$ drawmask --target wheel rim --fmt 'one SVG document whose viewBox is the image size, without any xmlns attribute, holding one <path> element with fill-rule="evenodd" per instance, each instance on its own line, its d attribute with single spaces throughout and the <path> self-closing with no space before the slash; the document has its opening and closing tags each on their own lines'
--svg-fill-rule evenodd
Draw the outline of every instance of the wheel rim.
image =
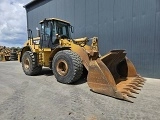
<svg viewBox="0 0 160 120">
<path fill-rule="evenodd" d="M 29 67 L 30 63 L 28 57 L 26 60 L 25 58 L 24 65 L 25 69 L 29 69 Z"/>
<path fill-rule="evenodd" d="M 59 75 L 60 74 L 61 76 L 65 76 L 68 72 L 68 65 L 66 61 L 64 60 L 59 60 L 57 63 L 56 69 Z"/>
</svg>

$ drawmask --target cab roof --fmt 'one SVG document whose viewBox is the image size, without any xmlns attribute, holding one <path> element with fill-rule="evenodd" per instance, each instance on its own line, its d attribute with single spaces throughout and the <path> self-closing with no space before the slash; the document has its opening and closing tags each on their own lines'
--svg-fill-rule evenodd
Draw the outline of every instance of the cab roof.
<svg viewBox="0 0 160 120">
<path fill-rule="evenodd" d="M 58 21 L 63 22 L 69 24 L 71 24 L 69 22 L 56 18 L 47 18 L 45 19 L 41 21 L 40 20 L 40 24 L 44 22 L 45 20 L 50 21 L 55 20 L 53 21 Z"/>
</svg>

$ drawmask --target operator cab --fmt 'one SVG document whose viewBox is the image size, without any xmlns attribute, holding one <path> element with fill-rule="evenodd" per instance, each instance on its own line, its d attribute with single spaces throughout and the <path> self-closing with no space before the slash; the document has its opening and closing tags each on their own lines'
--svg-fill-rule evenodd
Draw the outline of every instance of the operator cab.
<svg viewBox="0 0 160 120">
<path fill-rule="evenodd" d="M 52 48 L 52 49 L 56 47 L 59 43 L 59 39 L 71 39 L 71 32 L 69 31 L 72 31 L 72 26 L 66 21 L 65 21 L 58 19 L 52 18 L 48 18 L 50 19 L 46 19 L 40 22 L 41 26 L 40 44 L 40 47 L 43 48 Z"/>
</svg>

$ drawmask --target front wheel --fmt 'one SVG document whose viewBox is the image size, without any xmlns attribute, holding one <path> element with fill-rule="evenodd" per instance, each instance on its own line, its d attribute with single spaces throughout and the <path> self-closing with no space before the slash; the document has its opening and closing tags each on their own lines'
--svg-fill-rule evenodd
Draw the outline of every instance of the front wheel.
<svg viewBox="0 0 160 120">
<path fill-rule="evenodd" d="M 52 66 L 53 72 L 57 80 L 58 81 L 62 83 L 67 84 L 72 83 L 78 80 L 81 76 L 83 72 L 83 66 L 81 60 L 81 59 L 78 54 L 77 54 L 70 50 L 64 50 L 57 52 L 53 59 L 52 64 Z"/>
<path fill-rule="evenodd" d="M 38 66 L 37 64 L 37 60 L 36 60 L 34 55 L 31 51 L 27 51 L 23 54 L 22 59 L 22 66 L 23 70 L 26 75 L 30 75 L 30 76 L 39 74 L 41 72 L 42 68 L 42 66 Z"/>
</svg>

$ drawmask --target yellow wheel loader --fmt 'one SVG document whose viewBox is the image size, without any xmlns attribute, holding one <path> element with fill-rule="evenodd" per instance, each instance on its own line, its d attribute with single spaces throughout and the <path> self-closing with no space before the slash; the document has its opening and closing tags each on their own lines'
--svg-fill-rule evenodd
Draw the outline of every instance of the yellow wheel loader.
<svg viewBox="0 0 160 120">
<path fill-rule="evenodd" d="M 10 59 L 10 51 L 11 53 L 10 49 L 4 46 L 0 46 L 0 61 L 4 61 L 3 62 L 11 60 Z"/>
<path fill-rule="evenodd" d="M 90 39 L 86 38 L 74 39 L 71 38 L 71 32 L 73 32 L 73 28 L 69 22 L 62 20 L 54 18 L 43 19 L 40 23 L 41 25 L 41 30 L 38 29 L 39 37 L 33 38 L 32 31 L 28 29 L 28 40 L 25 44 L 19 56 L 19 60 L 22 64 L 23 71 L 27 75 L 36 75 L 40 73 L 43 67 L 49 67 L 53 72 L 57 80 L 58 81 L 65 84 L 69 84 L 74 82 L 80 79 L 80 78 L 83 73 L 83 66 L 88 71 L 87 80 L 88 85 L 92 91 L 105 95 L 132 102 L 128 97 L 134 97 L 131 93 L 137 93 L 136 89 L 137 90 L 141 90 L 140 89 L 146 80 L 139 75 L 138 75 L 134 66 L 130 60 L 126 56 L 125 50 L 113 50 L 103 56 L 100 56 L 98 48 L 98 38 L 94 37 Z M 88 40 L 92 41 L 90 45 L 89 44 Z"/>
</svg>

